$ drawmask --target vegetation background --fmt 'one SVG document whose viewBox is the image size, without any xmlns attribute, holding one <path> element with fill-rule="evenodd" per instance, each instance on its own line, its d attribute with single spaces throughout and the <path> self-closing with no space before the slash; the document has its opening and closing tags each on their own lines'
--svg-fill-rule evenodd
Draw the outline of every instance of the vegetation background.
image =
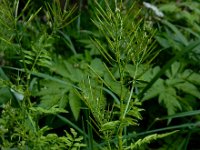
<svg viewBox="0 0 200 150">
<path fill-rule="evenodd" d="M 0 0 L 0 137 L 0 146 L 2 150 L 25 150 L 67 149 L 76 150 L 80 149 L 95 150 L 112 150 L 116 149 L 121 150 L 135 149 L 144 150 L 148 149 L 165 150 L 195 150 L 200 149 L 199 142 L 200 127 L 200 16 L 200 0 L 178 0 L 174 1 L 160 0 L 139 1 L 125 0 L 81 0 L 77 1 L 59 0 L 46 0 L 42 1 L 36 0 Z"/>
</svg>

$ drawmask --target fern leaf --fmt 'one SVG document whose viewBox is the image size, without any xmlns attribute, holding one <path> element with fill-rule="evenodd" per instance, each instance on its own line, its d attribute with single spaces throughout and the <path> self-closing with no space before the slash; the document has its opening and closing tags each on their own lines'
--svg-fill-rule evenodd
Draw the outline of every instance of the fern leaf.
<svg viewBox="0 0 200 150">
<path fill-rule="evenodd" d="M 140 149 L 141 146 L 145 144 L 147 144 L 155 140 L 166 137 L 167 136 L 169 136 L 178 132 L 178 130 L 176 131 L 174 131 L 162 134 L 154 134 L 144 137 L 146 138 L 140 139 L 134 143 L 131 143 L 131 145 L 124 149 L 127 150 L 132 149 L 130 150 L 136 149 L 136 150 Z"/>
<path fill-rule="evenodd" d="M 44 34 L 45 35 L 41 35 L 34 43 L 31 47 L 31 49 L 27 50 L 23 50 L 24 55 L 24 59 L 20 61 L 25 63 L 29 65 L 31 70 L 34 70 L 37 66 L 44 67 L 51 67 L 52 65 L 52 60 L 50 54 L 50 50 L 52 50 L 53 45 L 53 38 L 51 36 Z"/>
</svg>

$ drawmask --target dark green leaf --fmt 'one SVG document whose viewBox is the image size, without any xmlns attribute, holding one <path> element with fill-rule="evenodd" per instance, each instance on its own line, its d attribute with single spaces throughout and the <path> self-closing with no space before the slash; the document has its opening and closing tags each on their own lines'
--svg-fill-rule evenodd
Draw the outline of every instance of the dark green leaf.
<svg viewBox="0 0 200 150">
<path fill-rule="evenodd" d="M 82 101 L 81 100 L 73 90 L 70 90 L 69 97 L 69 101 L 70 107 L 72 111 L 73 115 L 76 121 L 77 119 L 78 121 L 78 118 L 80 114 L 81 107 L 81 103 Z"/>
</svg>

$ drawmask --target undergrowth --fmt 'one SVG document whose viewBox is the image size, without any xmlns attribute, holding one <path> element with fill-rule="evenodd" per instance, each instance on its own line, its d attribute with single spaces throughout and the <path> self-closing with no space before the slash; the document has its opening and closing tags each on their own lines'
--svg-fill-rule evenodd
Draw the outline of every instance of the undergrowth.
<svg viewBox="0 0 200 150">
<path fill-rule="evenodd" d="M 199 47 L 200 43 L 199 36 L 198 8 L 200 7 L 198 2 L 173 2 L 166 3 L 162 2 L 154 4 L 128 1 L 92 1 L 94 0 L 72 2 L 55 0 L 39 2 L 38 1 L 2 0 L 0 4 L 0 112 L 0 149 L 70 149 L 74 150 L 81 149 L 88 149 L 92 150 L 99 149 L 107 150 L 150 149 L 156 147 L 162 149 L 185 149 L 190 148 L 190 141 L 198 137 L 199 116 L 199 105 L 200 93 L 199 88 L 200 84 L 199 65 Z M 180 9 L 185 13 L 181 16 L 172 16 L 176 13 L 180 13 Z M 186 25 L 182 24 L 180 20 L 185 20 Z M 182 135 L 186 135 L 187 138 L 183 140 Z M 173 143 L 175 138 L 179 145 Z M 156 144 L 157 140 L 162 145 Z"/>
</svg>

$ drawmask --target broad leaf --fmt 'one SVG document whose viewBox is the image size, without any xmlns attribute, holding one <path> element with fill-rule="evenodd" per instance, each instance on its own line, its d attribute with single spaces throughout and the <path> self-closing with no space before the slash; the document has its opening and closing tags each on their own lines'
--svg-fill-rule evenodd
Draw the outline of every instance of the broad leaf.
<svg viewBox="0 0 200 150">
<path fill-rule="evenodd" d="M 154 84 L 147 92 L 147 94 L 146 92 L 142 100 L 144 101 L 147 100 L 151 99 L 157 96 L 165 91 L 164 80 L 162 79 L 158 79 Z"/>
<path fill-rule="evenodd" d="M 176 97 L 176 90 L 174 88 L 170 87 L 166 87 L 164 91 L 163 92 L 159 94 L 159 102 L 164 105 L 167 109 L 168 115 L 172 115 L 175 114 L 177 110 L 181 110 L 182 108 L 177 98 Z"/>
<path fill-rule="evenodd" d="M 94 59 L 93 59 L 90 66 L 99 76 L 103 76 L 105 71 L 106 71 L 106 70 L 105 66 L 104 66 L 102 61 L 100 59 L 96 58 Z"/>
<path fill-rule="evenodd" d="M 47 108 L 47 109 L 53 107 L 55 105 L 59 105 L 59 107 L 64 108 L 66 105 L 68 101 L 66 93 L 72 88 L 62 84 L 61 84 L 57 82 L 46 80 L 44 80 L 41 82 L 42 88 L 35 96 L 39 96 L 41 99 L 41 101 L 39 105 L 40 107 Z"/>
<path fill-rule="evenodd" d="M 81 100 L 73 90 L 70 90 L 69 97 L 69 104 L 72 111 L 73 115 L 75 119 L 75 120 L 79 120 L 78 119 L 80 113 L 81 107 Z"/>
</svg>

